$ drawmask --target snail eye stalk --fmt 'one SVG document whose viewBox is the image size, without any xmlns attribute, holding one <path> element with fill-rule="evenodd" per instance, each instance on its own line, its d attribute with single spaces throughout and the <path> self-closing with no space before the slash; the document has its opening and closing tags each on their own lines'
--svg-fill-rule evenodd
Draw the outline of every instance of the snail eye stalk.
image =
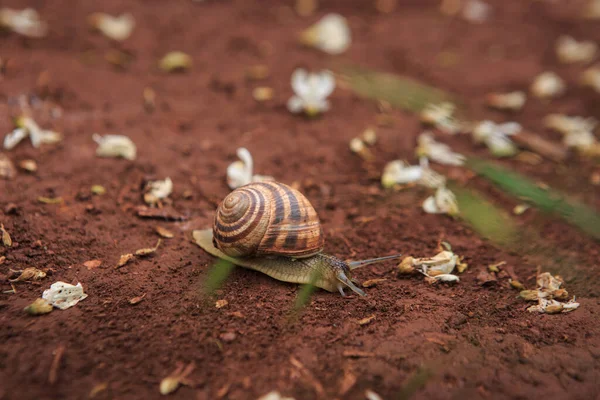
<svg viewBox="0 0 600 400">
<path fill-rule="evenodd" d="M 395 255 L 382 257 L 363 260 L 346 262 L 349 267 L 351 271 L 352 270 L 371 264 L 385 261 L 399 259 L 402 255 L 403 254 L 399 254 Z"/>
</svg>

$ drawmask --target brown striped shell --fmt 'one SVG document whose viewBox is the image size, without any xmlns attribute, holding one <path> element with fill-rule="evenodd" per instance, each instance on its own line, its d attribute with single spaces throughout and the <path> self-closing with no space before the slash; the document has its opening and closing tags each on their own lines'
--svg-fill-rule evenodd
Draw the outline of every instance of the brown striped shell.
<svg viewBox="0 0 600 400">
<path fill-rule="evenodd" d="M 324 246 L 324 240 L 321 225 L 315 210 L 306 198 L 298 191 L 284 184 L 275 182 L 257 182 L 236 189 L 225 198 L 218 207 L 213 226 L 214 245 L 224 253 L 233 257 L 276 255 L 297 258 L 309 257 L 320 252 Z"/>
</svg>

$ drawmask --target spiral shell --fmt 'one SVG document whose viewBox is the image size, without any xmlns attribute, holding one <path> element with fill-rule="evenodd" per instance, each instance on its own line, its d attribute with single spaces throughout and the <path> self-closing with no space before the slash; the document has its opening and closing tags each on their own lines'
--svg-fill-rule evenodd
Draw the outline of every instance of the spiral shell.
<svg viewBox="0 0 600 400">
<path fill-rule="evenodd" d="M 315 210 L 306 198 L 299 192 L 284 184 L 273 182 L 257 182 L 236 189 L 225 198 L 218 207 L 213 226 L 214 243 L 216 247 L 229 256 L 236 257 L 275 255 L 297 258 L 309 257 L 320 252 L 324 246 L 324 240 L 321 225 Z"/>
</svg>

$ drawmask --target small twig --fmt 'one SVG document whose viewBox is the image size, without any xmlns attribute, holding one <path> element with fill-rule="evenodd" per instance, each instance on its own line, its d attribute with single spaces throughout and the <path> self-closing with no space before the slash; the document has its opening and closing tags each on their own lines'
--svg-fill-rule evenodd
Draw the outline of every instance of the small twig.
<svg viewBox="0 0 600 400">
<path fill-rule="evenodd" d="M 53 353 L 54 357 L 49 371 L 48 382 L 52 385 L 57 382 L 58 376 L 58 368 L 59 370 L 61 360 L 65 352 L 66 348 L 62 343 Z"/>
<path fill-rule="evenodd" d="M 314 388 L 320 398 L 325 396 L 325 392 L 323 386 L 305 366 L 298 360 L 294 356 L 290 356 L 290 362 L 300 373 Z"/>
</svg>

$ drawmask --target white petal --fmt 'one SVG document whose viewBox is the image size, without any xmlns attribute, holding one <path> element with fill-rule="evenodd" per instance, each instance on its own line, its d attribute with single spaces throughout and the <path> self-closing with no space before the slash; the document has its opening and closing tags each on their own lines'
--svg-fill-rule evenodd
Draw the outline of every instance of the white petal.
<svg viewBox="0 0 600 400">
<path fill-rule="evenodd" d="M 19 143 L 28 136 L 28 131 L 24 128 L 17 128 L 10 133 L 5 136 L 3 145 L 6 150 L 11 150 Z"/>
<path fill-rule="evenodd" d="M 252 182 L 260 182 L 275 181 L 275 178 L 271 176 L 263 175 L 253 175 L 252 180 Z"/>
<path fill-rule="evenodd" d="M 248 184 L 252 182 L 252 177 L 251 172 L 249 175 L 246 165 L 241 161 L 236 161 L 228 166 L 227 171 L 227 181 L 228 185 L 231 189 L 235 189 Z"/>
<path fill-rule="evenodd" d="M 137 151 L 135 144 L 127 136 L 121 135 L 108 135 L 102 136 L 94 133 L 93 140 L 99 145 L 96 151 L 96 155 L 100 157 L 122 157 L 129 160 L 135 160 Z"/>
<path fill-rule="evenodd" d="M 74 285 L 59 281 L 52 284 L 51 287 L 43 292 L 42 298 L 52 305 L 62 310 L 68 309 L 87 297 L 88 295 L 84 293 L 81 283 Z"/>
<path fill-rule="evenodd" d="M 128 38 L 131 34 L 135 26 L 135 20 L 131 14 L 127 13 L 121 15 L 117 17 L 103 13 L 96 13 L 92 15 L 93 25 L 107 37 L 116 41 L 122 41 Z"/>
<path fill-rule="evenodd" d="M 517 147 L 513 143 L 508 137 L 501 134 L 494 134 L 486 138 L 485 142 L 488 147 L 494 156 L 499 157 L 504 157 L 514 155 L 517 151 Z"/>
<path fill-rule="evenodd" d="M 438 208 L 438 207 L 435 201 L 435 200 L 434 196 L 430 196 L 424 201 L 422 206 L 424 211 L 427 213 L 432 214 L 438 214 L 443 212 Z"/>
<path fill-rule="evenodd" d="M 288 100 L 287 105 L 288 110 L 293 113 L 297 113 L 301 112 L 304 108 L 304 101 L 298 96 L 293 96 Z"/>
<path fill-rule="evenodd" d="M 163 199 L 168 197 L 172 192 L 173 188 L 173 184 L 171 179 L 168 176 L 165 180 L 153 181 L 148 183 L 148 186 L 150 189 L 149 193 L 157 199 Z"/>
<path fill-rule="evenodd" d="M 517 134 L 522 131 L 522 127 L 519 123 L 515 122 L 507 122 L 498 125 L 498 130 L 504 134 L 507 135 L 513 135 Z"/>
<path fill-rule="evenodd" d="M 444 282 L 459 282 L 460 280 L 458 276 L 451 274 L 441 274 L 433 277 L 435 278 L 433 279 Z"/>
<path fill-rule="evenodd" d="M 458 206 L 456 197 L 452 191 L 444 187 L 439 187 L 436 192 L 435 197 L 435 202 L 438 209 L 442 212 L 451 215 L 455 215 L 459 213 Z"/>
<path fill-rule="evenodd" d="M 322 71 L 318 76 L 319 80 L 317 91 L 315 94 L 318 98 L 323 99 L 327 98 L 331 94 L 335 88 L 335 79 L 333 74 L 329 71 Z"/>
<path fill-rule="evenodd" d="M 382 185 L 385 187 L 390 187 L 396 184 L 405 184 L 415 182 L 419 180 L 423 177 L 423 168 L 420 166 L 409 166 L 401 160 L 396 160 L 387 164 L 384 169 L 382 177 Z"/>
<path fill-rule="evenodd" d="M 291 85 L 293 90 L 295 94 L 301 97 L 307 96 L 311 92 L 310 88 L 308 80 L 309 80 L 309 76 L 304 69 L 296 69 L 293 73 L 291 79 Z"/>
<path fill-rule="evenodd" d="M 314 45 L 321 50 L 334 55 L 343 53 L 350 45 L 351 41 L 351 34 L 346 19 L 342 15 L 332 13 L 325 16 L 313 26 L 317 33 L 317 43 Z"/>
<path fill-rule="evenodd" d="M 252 175 L 253 169 L 253 161 L 252 157 L 250 153 L 247 149 L 242 147 L 237 149 L 236 153 L 238 157 L 244 163 L 249 174 L 250 175 Z"/>
</svg>

